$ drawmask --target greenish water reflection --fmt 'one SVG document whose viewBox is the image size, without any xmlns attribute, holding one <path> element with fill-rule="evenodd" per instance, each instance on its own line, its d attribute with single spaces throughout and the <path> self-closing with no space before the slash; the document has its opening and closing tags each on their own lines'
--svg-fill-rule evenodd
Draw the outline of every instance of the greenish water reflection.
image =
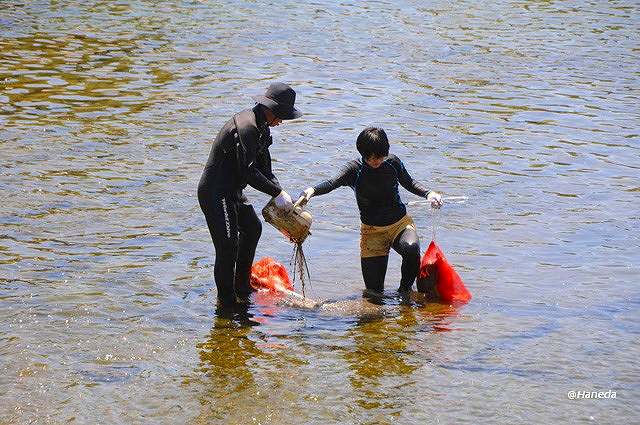
<svg viewBox="0 0 640 425">
<path fill-rule="evenodd" d="M 402 309 L 402 314 L 396 318 L 389 318 L 385 320 L 367 320 L 359 321 L 347 334 L 354 342 L 353 351 L 344 353 L 344 358 L 353 373 L 350 379 L 351 385 L 359 395 L 357 401 L 360 406 L 366 409 L 387 409 L 399 410 L 403 406 L 397 401 L 388 401 L 387 393 L 388 387 L 382 384 L 381 380 L 388 376 L 400 378 L 404 382 L 410 381 L 410 375 L 420 366 L 415 361 L 413 354 L 408 344 L 415 338 L 415 327 L 417 323 L 415 313 L 412 309 Z M 411 401 L 411 395 L 407 393 L 407 401 Z"/>
</svg>

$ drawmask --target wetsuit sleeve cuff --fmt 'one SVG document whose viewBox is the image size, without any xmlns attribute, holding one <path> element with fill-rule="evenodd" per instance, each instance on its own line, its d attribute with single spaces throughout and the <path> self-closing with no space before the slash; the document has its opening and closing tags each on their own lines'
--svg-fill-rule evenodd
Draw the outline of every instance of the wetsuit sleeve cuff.
<svg viewBox="0 0 640 425">
<path fill-rule="evenodd" d="M 332 189 L 330 182 L 326 181 L 324 182 L 319 184 L 312 187 L 314 191 L 314 196 L 317 196 L 325 194 L 331 191 Z"/>
<path fill-rule="evenodd" d="M 272 197 L 276 197 L 281 193 L 283 189 L 278 186 L 279 187 L 274 188 L 270 193 L 267 193 Z"/>
</svg>

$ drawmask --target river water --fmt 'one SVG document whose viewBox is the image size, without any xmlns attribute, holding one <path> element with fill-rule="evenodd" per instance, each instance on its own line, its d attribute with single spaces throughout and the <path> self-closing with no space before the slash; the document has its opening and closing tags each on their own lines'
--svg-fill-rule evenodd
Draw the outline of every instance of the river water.
<svg viewBox="0 0 640 425">
<path fill-rule="evenodd" d="M 632 1 L 378 1 L 374 2 L 46 1 L 0 1 L 0 310 L 0 423 L 318 423 L 639 423 L 640 217 L 639 3 Z M 355 137 L 367 125 L 384 126 L 397 153 L 414 177 L 450 196 L 468 196 L 467 203 L 446 205 L 436 216 L 413 195 L 403 192 L 425 248 L 433 233 L 475 297 L 466 306 L 402 305 L 393 297 L 399 278 L 399 258 L 393 254 L 386 280 L 389 298 L 381 307 L 363 302 L 358 252 L 359 222 L 353 193 L 346 188 L 312 200 L 313 234 L 305 244 L 312 280 L 307 296 L 338 301 L 328 310 L 306 310 L 257 297 L 249 310 L 231 315 L 216 311 L 212 244 L 195 196 L 198 179 L 217 131 L 233 113 L 253 105 L 250 96 L 262 93 L 270 81 L 286 81 L 296 89 L 303 118 L 274 128 L 273 165 L 281 183 L 292 195 L 332 175 L 343 162 L 356 157 Z M 288 263 L 293 247 L 266 223 L 257 253 Z M 615 398 L 569 400 L 570 391 L 615 391 Z M 248 188 L 247 194 L 259 212 L 268 197 Z"/>
</svg>

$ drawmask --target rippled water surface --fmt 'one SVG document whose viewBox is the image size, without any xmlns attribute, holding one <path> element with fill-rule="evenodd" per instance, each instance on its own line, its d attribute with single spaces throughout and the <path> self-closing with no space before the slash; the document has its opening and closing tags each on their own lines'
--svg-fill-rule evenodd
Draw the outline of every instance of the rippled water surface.
<svg viewBox="0 0 640 425">
<path fill-rule="evenodd" d="M 640 123 L 639 96 L 640 8 L 636 1 L 362 2 L 1 1 L 0 31 L 0 423 L 639 423 L 640 245 Z M 401 305 L 392 297 L 399 278 L 399 258 L 392 256 L 386 282 L 390 298 L 381 307 L 363 301 L 358 252 L 359 222 L 353 194 L 346 188 L 312 200 L 313 234 L 304 246 L 312 274 L 311 297 L 336 300 L 329 309 L 305 310 L 257 297 L 248 312 L 229 315 L 215 310 L 212 244 L 194 192 L 217 129 L 236 111 L 252 106 L 251 97 L 276 80 L 289 82 L 298 92 L 298 103 L 305 116 L 274 129 L 274 168 L 283 186 L 293 194 L 332 175 L 340 164 L 355 157 L 355 136 L 366 125 L 384 126 L 392 141 L 392 148 L 414 176 L 448 195 L 469 196 L 465 204 L 448 204 L 435 218 L 415 196 L 403 191 L 425 247 L 437 222 L 436 238 L 475 296 L 467 306 Z M 288 263 L 292 246 L 266 224 L 257 253 Z M 616 399 L 568 400 L 569 390 L 616 391 Z M 258 210 L 267 202 L 266 196 L 250 189 L 246 192 Z"/>
</svg>

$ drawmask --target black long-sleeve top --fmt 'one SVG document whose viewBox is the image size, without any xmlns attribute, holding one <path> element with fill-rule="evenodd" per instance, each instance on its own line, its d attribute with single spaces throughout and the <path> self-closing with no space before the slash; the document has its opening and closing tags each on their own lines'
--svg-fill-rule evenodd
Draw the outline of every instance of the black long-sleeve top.
<svg viewBox="0 0 640 425">
<path fill-rule="evenodd" d="M 373 168 L 361 159 L 349 161 L 336 176 L 319 184 L 314 187 L 314 196 L 322 195 L 342 186 L 348 186 L 354 189 L 362 223 L 377 226 L 384 226 L 392 224 L 401 219 L 406 213 L 406 207 L 401 200 L 399 192 L 399 184 L 412 193 L 425 198 L 429 192 L 421 183 L 415 180 L 410 176 L 401 160 L 396 155 L 391 155 L 377 168 Z"/>
<path fill-rule="evenodd" d="M 256 189 L 273 197 L 278 195 L 282 189 L 272 170 L 269 147 L 272 143 L 269 127 L 261 109 L 258 105 L 252 109 L 244 110 L 225 123 L 214 141 L 198 187 L 199 191 L 206 190 L 216 193 L 232 193 L 241 192 L 247 184 Z M 236 129 L 236 122 L 241 127 Z M 240 138 L 243 145 L 238 145 Z"/>
</svg>

